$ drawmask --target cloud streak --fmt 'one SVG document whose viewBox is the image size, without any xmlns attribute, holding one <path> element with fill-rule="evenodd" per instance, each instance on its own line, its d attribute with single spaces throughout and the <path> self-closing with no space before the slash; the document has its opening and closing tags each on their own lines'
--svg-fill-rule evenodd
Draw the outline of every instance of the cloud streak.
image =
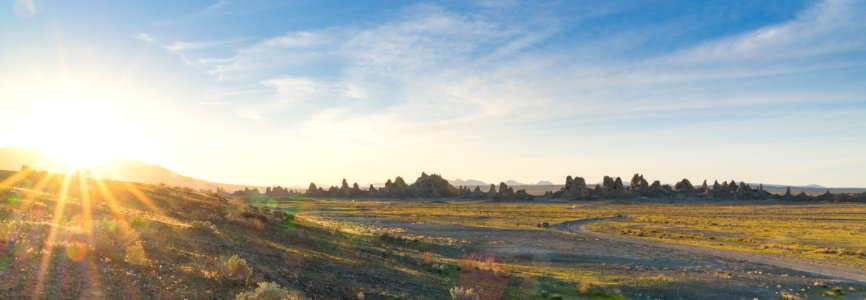
<svg viewBox="0 0 866 300">
<path fill-rule="evenodd" d="M 489 147 L 523 147 L 507 139 L 538 143 L 552 140 L 599 157 L 600 146 L 588 146 L 580 141 L 593 140 L 601 144 L 626 147 L 629 140 L 642 141 L 676 138 L 676 134 L 701 136 L 701 130 L 722 134 L 722 141 L 733 141 L 717 129 L 735 121 L 765 126 L 764 131 L 790 134 L 785 124 L 804 116 L 783 112 L 788 107 L 799 105 L 862 102 L 865 91 L 848 80 L 836 81 L 825 79 L 850 70 L 862 70 L 866 64 L 866 10 L 860 1 L 830 0 L 814 4 L 790 20 L 716 38 L 692 41 L 655 53 L 636 55 L 632 52 L 684 24 L 616 31 L 609 34 L 582 33 L 584 21 L 543 9 L 511 3 L 481 3 L 490 9 L 456 11 L 434 5 L 413 5 L 374 22 L 298 30 L 252 42 L 225 43 L 189 42 L 160 45 L 224 84 L 217 100 L 236 104 L 237 115 L 264 124 L 279 124 L 286 135 L 298 136 L 315 145 L 333 145 L 327 153 L 350 160 L 354 155 L 369 157 L 383 152 L 393 155 L 427 145 L 428 152 L 495 151 Z M 617 7 L 583 12 L 587 22 L 618 12 Z M 231 47 L 231 55 L 214 55 L 192 51 L 208 47 Z M 778 120 L 762 123 L 760 113 L 740 113 L 766 109 Z M 563 150 L 550 146 L 541 146 L 538 151 L 555 157 Z M 813 126 L 802 131 L 814 134 L 831 129 L 812 121 Z M 862 129 L 844 128 L 839 136 L 862 136 Z M 748 141 L 760 140 L 760 134 L 752 134 Z M 344 148 L 354 149 L 355 154 L 343 153 Z M 623 135 L 617 128 L 631 130 Z"/>
</svg>

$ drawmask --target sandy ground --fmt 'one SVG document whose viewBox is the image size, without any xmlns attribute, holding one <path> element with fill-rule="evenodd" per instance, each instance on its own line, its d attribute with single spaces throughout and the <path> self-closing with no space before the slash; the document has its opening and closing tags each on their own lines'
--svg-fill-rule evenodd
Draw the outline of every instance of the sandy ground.
<svg viewBox="0 0 866 300">
<path fill-rule="evenodd" d="M 492 253 L 510 262 L 529 265 L 565 267 L 594 272 L 602 276 L 616 277 L 619 282 L 614 288 L 627 298 L 636 299 L 779 299 L 781 292 L 819 294 L 825 288 L 813 286 L 816 281 L 831 286 L 854 287 L 860 292 L 865 286 L 860 281 L 862 274 L 829 268 L 821 269 L 799 266 L 793 261 L 776 261 L 764 258 L 745 258 L 746 254 L 735 255 L 715 253 L 711 250 L 699 250 L 663 246 L 647 241 L 641 241 L 609 236 L 581 229 L 591 219 L 561 225 L 568 233 L 558 230 L 512 230 L 424 223 L 414 223 L 369 217 L 365 218 L 332 215 L 328 217 L 388 228 L 402 228 L 405 235 L 419 235 L 435 239 L 452 239 L 464 241 L 458 246 L 468 253 Z M 852 299 L 863 299 L 866 295 L 861 292 L 845 297 Z"/>
</svg>

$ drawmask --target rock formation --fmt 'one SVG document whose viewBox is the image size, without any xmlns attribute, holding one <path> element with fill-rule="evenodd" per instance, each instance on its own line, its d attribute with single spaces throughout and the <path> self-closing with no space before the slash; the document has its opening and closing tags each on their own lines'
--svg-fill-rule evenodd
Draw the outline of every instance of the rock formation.
<svg viewBox="0 0 866 300">
<path fill-rule="evenodd" d="M 422 175 L 412 184 L 411 188 L 416 196 L 416 197 L 429 198 L 450 197 L 454 197 L 460 195 L 460 191 L 439 175 L 437 174 L 427 175 L 426 173 L 422 173 Z"/>
<path fill-rule="evenodd" d="M 310 184 L 305 194 L 308 196 L 316 196 L 320 195 L 320 191 L 318 187 L 317 187 L 315 183 L 310 183 Z"/>
<path fill-rule="evenodd" d="M 605 191 L 613 190 L 614 188 L 614 181 L 611 177 L 607 176 L 604 176 L 602 183 L 602 189 Z"/>
<path fill-rule="evenodd" d="M 684 178 L 679 182 L 677 182 L 674 186 L 674 190 L 678 192 L 684 192 L 689 193 L 694 191 L 694 187 L 693 186 L 689 180 Z"/>
<path fill-rule="evenodd" d="M 632 179 L 630 183 L 630 189 L 634 192 L 638 194 L 639 194 L 645 191 L 649 188 L 649 185 L 642 175 L 635 173 L 637 174 L 634 174 Z"/>
<path fill-rule="evenodd" d="M 622 181 L 620 177 L 617 177 L 614 182 L 613 190 L 617 193 L 621 193 L 625 191 L 624 186 Z"/>
<path fill-rule="evenodd" d="M 783 195 L 770 194 L 761 183 L 755 188 L 743 181 L 737 182 L 733 180 L 720 182 L 716 179 L 711 187 L 705 179 L 697 189 L 686 177 L 672 186 L 656 180 L 649 184 L 642 174 L 633 175 L 627 187 L 619 177 L 604 176 L 600 184 L 589 187 L 584 178 L 570 175 L 566 177 L 564 186 L 558 191 L 546 191 L 542 197 L 575 200 L 645 198 L 656 198 L 669 199 L 673 198 L 686 199 L 754 200 L 777 199 L 793 201 L 857 201 L 866 202 L 866 193 L 853 194 L 849 193 L 832 194 L 829 190 L 819 196 L 809 196 L 803 192 L 793 195 L 789 186 Z M 314 197 L 404 198 L 437 198 L 480 199 L 494 201 L 531 200 L 535 198 L 522 189 L 517 191 L 502 181 L 498 186 L 491 184 L 486 192 L 476 185 L 473 190 L 466 186 L 455 187 L 440 175 L 423 173 L 409 186 L 402 177 L 396 177 L 393 181 L 389 178 L 383 187 L 377 188 L 372 185 L 362 190 L 357 182 L 350 186 L 347 180 L 343 179 L 340 186 L 331 186 L 327 190 L 311 182 L 305 194 Z M 263 194 L 256 189 L 248 189 L 234 192 L 239 195 L 265 195 L 276 198 L 294 193 L 290 190 L 277 186 L 267 188 Z"/>
<path fill-rule="evenodd" d="M 394 180 L 388 179 L 384 187 L 377 189 L 371 184 L 366 190 L 361 189 L 357 182 L 350 187 L 347 180 L 343 179 L 339 188 L 335 187 L 325 190 L 311 183 L 306 193 L 307 196 L 335 197 L 349 198 L 354 197 L 371 198 L 375 197 L 388 198 L 435 198 L 456 197 L 476 199 L 511 200 L 530 200 L 534 197 L 522 190 L 516 192 L 504 183 L 500 183 L 500 191 L 496 192 L 496 187 L 492 185 L 489 193 L 483 193 L 477 185 L 474 191 L 470 191 L 468 187 L 455 187 L 445 180 L 441 175 L 422 173 L 412 185 L 407 184 L 403 178 L 398 176 Z"/>
<path fill-rule="evenodd" d="M 581 177 L 572 178 L 572 176 L 566 176 L 566 185 L 557 192 L 550 195 L 554 198 L 581 199 L 588 199 L 590 191 L 587 187 L 585 179 Z"/>
</svg>

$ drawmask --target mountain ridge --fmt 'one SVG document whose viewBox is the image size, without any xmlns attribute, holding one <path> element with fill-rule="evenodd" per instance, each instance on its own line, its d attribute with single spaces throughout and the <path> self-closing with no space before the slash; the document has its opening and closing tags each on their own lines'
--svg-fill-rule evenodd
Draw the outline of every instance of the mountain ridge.
<svg viewBox="0 0 866 300">
<path fill-rule="evenodd" d="M 89 170 L 92 177 L 113 180 L 145 183 L 152 184 L 165 184 L 171 186 L 182 186 L 192 188 L 216 191 L 218 187 L 230 191 L 241 190 L 245 188 L 260 188 L 261 186 L 244 185 L 212 182 L 183 175 L 158 165 L 135 160 L 111 160 L 99 166 L 97 170 Z M 57 167 L 52 168 L 50 160 L 43 154 L 35 150 L 8 147 L 10 148 L 0 148 L 0 169 L 11 170 L 17 170 L 25 166 L 30 168 L 52 172 L 58 172 Z"/>
</svg>

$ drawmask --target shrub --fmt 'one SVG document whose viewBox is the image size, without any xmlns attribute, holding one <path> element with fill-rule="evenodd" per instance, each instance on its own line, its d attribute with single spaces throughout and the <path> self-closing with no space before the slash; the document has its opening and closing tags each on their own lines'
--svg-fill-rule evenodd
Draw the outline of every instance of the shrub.
<svg viewBox="0 0 866 300">
<path fill-rule="evenodd" d="M 94 223 L 95 248 L 95 252 L 100 255 L 106 255 L 118 258 L 124 258 L 127 253 L 128 248 L 139 242 L 140 234 L 135 230 L 126 226 L 118 226 L 117 222 L 110 220 L 101 220 Z"/>
<path fill-rule="evenodd" d="M 244 259 L 236 255 L 232 255 L 232 256 L 222 262 L 222 277 L 229 281 L 241 282 L 245 282 L 249 280 L 252 275 L 252 270 Z"/>
<path fill-rule="evenodd" d="M 793 294 L 786 292 L 781 292 L 780 295 L 782 299 L 789 300 L 803 300 L 803 297 Z"/>
<path fill-rule="evenodd" d="M 143 247 L 141 241 L 137 241 L 126 249 L 126 253 L 125 260 L 128 262 L 135 264 L 142 265 L 147 263 L 147 260 L 144 248 Z"/>
<path fill-rule="evenodd" d="M 134 228 L 140 228 L 146 226 L 148 222 L 144 219 L 138 216 L 134 216 L 129 222 L 129 225 Z"/>
<path fill-rule="evenodd" d="M 579 294 L 586 296 L 603 296 L 607 293 L 599 286 L 589 281 L 582 281 L 578 286 L 577 290 L 578 290 Z"/>
<path fill-rule="evenodd" d="M 460 265 L 460 270 L 467 271 L 474 269 L 486 272 L 490 272 L 498 276 L 505 278 L 509 277 L 511 271 L 509 265 L 500 261 L 494 256 L 484 256 L 470 255 L 461 260 Z"/>
<path fill-rule="evenodd" d="M 833 288 L 826 291 L 825 290 L 823 294 L 824 296 L 833 297 L 837 297 L 841 295 L 842 293 L 842 288 L 840 287 L 833 287 Z"/>
<path fill-rule="evenodd" d="M 275 283 L 265 282 L 261 282 L 256 289 L 238 294 L 236 297 L 237 300 L 258 300 L 262 299 L 275 300 L 289 300 L 300 299 L 297 293 L 288 290 Z"/>
<path fill-rule="evenodd" d="M 452 300 L 461 300 L 478 299 L 477 294 L 476 296 L 472 288 L 465 289 L 467 288 L 456 286 L 450 289 L 449 292 Z"/>
<path fill-rule="evenodd" d="M 564 298 L 559 294 L 552 294 L 550 297 L 551 300 L 561 300 Z"/>
<path fill-rule="evenodd" d="M 200 221 L 196 220 L 191 223 L 191 228 L 194 229 L 203 231 L 207 231 L 215 233 L 219 232 L 216 226 L 216 225 L 209 221 Z"/>
</svg>

